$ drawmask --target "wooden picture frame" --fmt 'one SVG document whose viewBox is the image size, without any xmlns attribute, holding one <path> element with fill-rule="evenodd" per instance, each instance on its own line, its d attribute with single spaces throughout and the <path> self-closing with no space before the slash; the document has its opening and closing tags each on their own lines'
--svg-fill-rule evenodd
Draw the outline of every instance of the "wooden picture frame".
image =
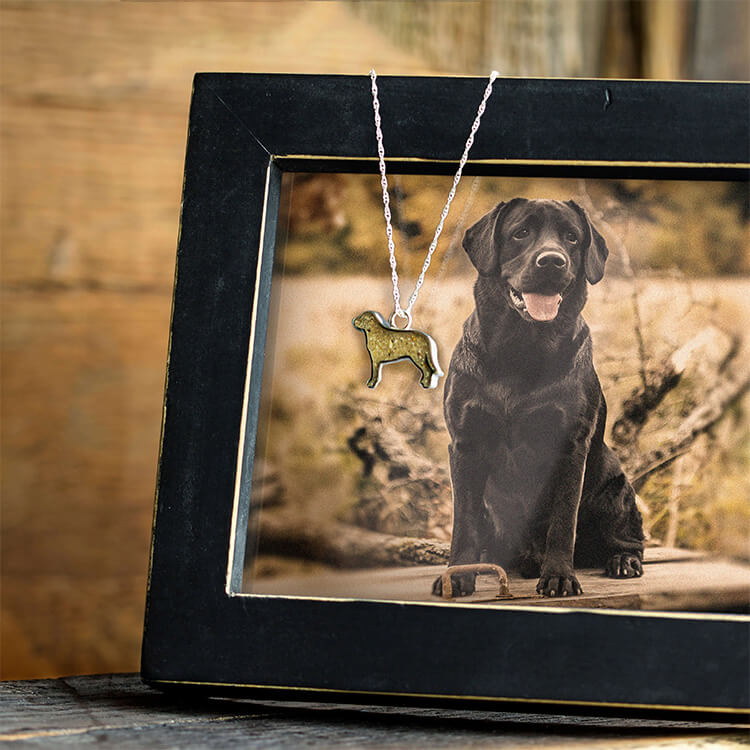
<svg viewBox="0 0 750 750">
<path fill-rule="evenodd" d="M 743 615 L 601 611 L 586 609 L 425 605 L 363 600 L 246 595 L 240 593 L 281 181 L 283 172 L 378 172 L 369 77 L 244 74 L 197 74 L 190 116 L 142 658 L 142 677 L 153 686 L 296 700 L 307 699 L 365 703 L 442 704 L 566 712 L 686 715 L 733 721 L 750 714 L 747 671 L 750 617 Z M 750 89 L 746 84 L 499 78 L 464 174 L 607 177 L 748 181 Z M 466 129 L 487 82 L 479 78 L 381 77 L 379 81 L 389 174 L 453 174 L 463 146 Z M 492 646 L 473 659 L 467 657 L 485 638 Z"/>
</svg>

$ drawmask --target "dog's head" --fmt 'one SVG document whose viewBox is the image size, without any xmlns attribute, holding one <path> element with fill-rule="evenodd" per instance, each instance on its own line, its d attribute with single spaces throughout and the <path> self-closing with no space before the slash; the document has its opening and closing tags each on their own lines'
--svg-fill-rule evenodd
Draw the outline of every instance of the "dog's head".
<svg viewBox="0 0 750 750">
<path fill-rule="evenodd" d="M 507 304 L 526 321 L 547 322 L 554 320 L 566 295 L 588 282 L 594 285 L 602 278 L 608 250 L 604 239 L 592 225 L 583 209 L 573 201 L 535 200 L 516 198 L 508 202 L 501 202 L 466 231 L 462 245 L 480 275 L 498 279 Z"/>
<path fill-rule="evenodd" d="M 352 321 L 353 326 L 359 330 L 368 331 L 375 330 L 378 326 L 382 326 L 384 322 L 377 313 L 370 311 L 366 311 L 355 317 Z"/>
</svg>

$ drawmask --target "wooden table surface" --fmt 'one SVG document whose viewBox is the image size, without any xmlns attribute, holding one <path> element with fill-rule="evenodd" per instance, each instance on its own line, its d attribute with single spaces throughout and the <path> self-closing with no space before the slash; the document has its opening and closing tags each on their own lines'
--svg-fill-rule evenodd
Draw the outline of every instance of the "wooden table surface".
<svg viewBox="0 0 750 750">
<path fill-rule="evenodd" d="M 0 743 L 16 747 L 85 747 L 90 745 L 128 748 L 222 748 L 234 743 L 246 748 L 499 748 L 541 746 L 548 748 L 682 748 L 721 749 L 750 744 L 747 727 L 679 721 L 585 717 L 437 709 L 410 709 L 335 704 L 267 702 L 170 696 L 145 686 L 135 674 L 68 677 L 57 679 L 0 683 Z"/>
</svg>

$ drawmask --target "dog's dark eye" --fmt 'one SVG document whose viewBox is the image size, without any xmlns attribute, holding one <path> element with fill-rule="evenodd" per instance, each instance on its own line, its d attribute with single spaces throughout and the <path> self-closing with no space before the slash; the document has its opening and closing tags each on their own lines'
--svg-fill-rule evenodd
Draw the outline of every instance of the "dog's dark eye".
<svg viewBox="0 0 750 750">
<path fill-rule="evenodd" d="M 568 231 L 565 236 L 566 241 L 572 244 L 577 244 L 578 240 L 578 239 L 577 235 L 573 232 L 572 231 Z"/>
<path fill-rule="evenodd" d="M 522 227 L 513 233 L 513 238 L 518 240 L 526 238 L 529 234 L 529 229 L 526 227 Z"/>
</svg>

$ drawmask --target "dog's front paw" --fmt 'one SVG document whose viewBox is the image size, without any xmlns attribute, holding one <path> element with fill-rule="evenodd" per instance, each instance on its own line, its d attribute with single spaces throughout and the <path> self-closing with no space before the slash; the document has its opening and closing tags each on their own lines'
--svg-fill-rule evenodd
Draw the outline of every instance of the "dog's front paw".
<svg viewBox="0 0 750 750">
<path fill-rule="evenodd" d="M 472 573 L 459 573 L 451 576 L 452 596 L 457 597 L 471 595 L 475 590 L 475 584 L 476 574 Z M 432 594 L 441 598 L 443 594 L 442 575 L 434 581 L 432 588 Z"/>
<path fill-rule="evenodd" d="M 537 584 L 536 590 L 538 594 L 548 597 L 556 597 L 575 596 L 583 593 L 582 589 L 576 577 L 571 573 L 560 575 L 553 574 L 548 576 L 543 572 Z"/>
<path fill-rule="evenodd" d="M 606 565 L 605 570 L 606 575 L 613 578 L 622 578 L 639 577 L 643 575 L 643 569 L 642 562 L 637 554 L 629 553 L 619 553 L 612 555 Z"/>
</svg>

